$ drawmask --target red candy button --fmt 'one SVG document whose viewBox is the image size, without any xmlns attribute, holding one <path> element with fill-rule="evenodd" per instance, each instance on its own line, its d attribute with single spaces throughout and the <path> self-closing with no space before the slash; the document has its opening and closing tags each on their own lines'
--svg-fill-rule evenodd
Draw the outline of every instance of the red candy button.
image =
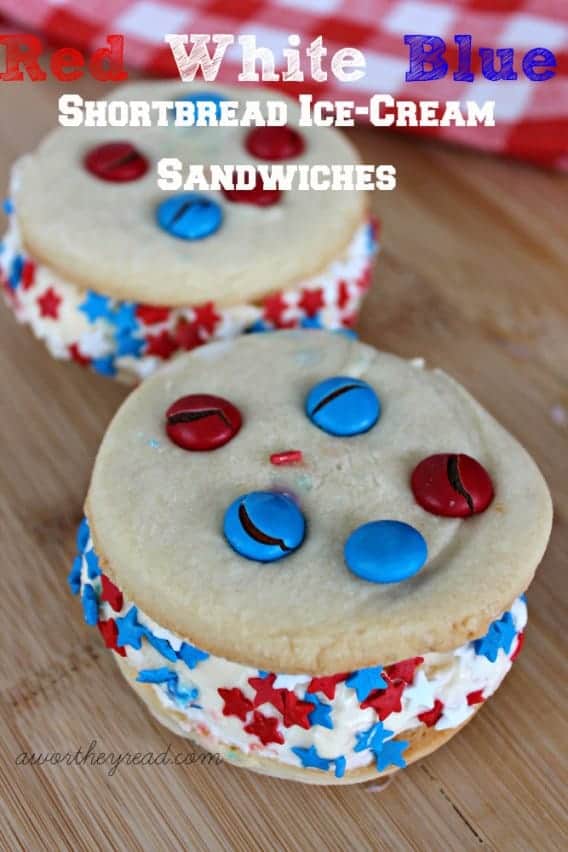
<svg viewBox="0 0 568 852">
<path fill-rule="evenodd" d="M 488 507 L 494 496 L 493 485 L 488 473 L 478 461 L 465 454 L 435 454 L 421 461 L 413 471 L 411 479 L 411 486 L 416 500 L 421 507 L 433 514 L 448 517 L 465 517 L 482 512 Z"/>
<path fill-rule="evenodd" d="M 98 178 L 110 182 L 126 182 L 135 180 L 143 176 L 149 168 L 148 160 L 129 142 L 114 142 L 97 146 L 89 151 L 84 158 L 85 169 Z"/>
<path fill-rule="evenodd" d="M 217 449 L 231 440 L 238 432 L 242 424 L 241 414 L 233 404 L 223 398 L 206 394 L 194 394 L 180 398 L 167 409 L 166 416 L 166 431 L 169 437 L 175 444 L 183 449 L 193 451 L 209 451 Z"/>
<path fill-rule="evenodd" d="M 247 189 L 223 189 L 223 193 L 228 200 L 234 203 L 240 203 L 253 204 L 261 207 L 274 205 L 279 201 L 281 193 L 280 189 L 268 189 L 264 187 L 264 183 L 260 174 L 257 174 L 254 187 Z M 236 181 L 236 175 L 233 180 Z"/>
<path fill-rule="evenodd" d="M 246 149 L 252 156 L 267 160 L 284 160 L 299 156 L 304 150 L 304 142 L 302 137 L 295 129 L 288 127 L 257 127 L 250 131 L 245 142 Z"/>
</svg>

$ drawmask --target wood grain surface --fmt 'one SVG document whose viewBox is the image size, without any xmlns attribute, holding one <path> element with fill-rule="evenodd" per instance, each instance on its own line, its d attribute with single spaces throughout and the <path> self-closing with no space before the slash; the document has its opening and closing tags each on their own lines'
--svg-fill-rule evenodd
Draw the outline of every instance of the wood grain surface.
<svg viewBox="0 0 568 852">
<path fill-rule="evenodd" d="M 128 391 L 73 364 L 56 362 L 4 306 L 0 309 L 2 436 L 0 515 L 1 545 L 0 837 L 3 849 L 184 849 L 539 850 L 567 849 L 567 675 L 566 626 L 568 492 L 567 179 L 519 165 L 390 133 L 361 128 L 351 134 L 367 162 L 393 162 L 398 168 L 398 190 L 374 195 L 374 208 L 383 221 L 383 250 L 359 329 L 362 339 L 406 357 L 419 355 L 457 376 L 533 453 L 550 484 L 556 506 L 552 542 L 528 597 L 530 614 L 525 651 L 500 690 L 469 726 L 446 747 L 398 776 L 383 792 L 370 787 L 310 788 L 255 776 L 226 765 L 122 766 L 109 778 L 108 766 L 17 766 L 21 752 L 75 752 L 96 739 L 96 752 L 189 752 L 188 745 L 153 722 L 121 677 L 95 630 L 87 628 L 65 581 L 92 462 L 106 425 Z M 12 159 L 32 147 L 56 121 L 58 87 L 49 83 L 1 85 L 0 182 L 5 188 Z M 72 87 L 86 96 L 101 97 L 105 89 L 92 83 Z"/>
</svg>

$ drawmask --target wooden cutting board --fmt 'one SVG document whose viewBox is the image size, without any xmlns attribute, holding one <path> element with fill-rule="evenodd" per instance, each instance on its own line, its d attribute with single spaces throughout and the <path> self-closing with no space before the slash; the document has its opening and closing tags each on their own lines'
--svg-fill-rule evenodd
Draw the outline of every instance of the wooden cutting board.
<svg viewBox="0 0 568 852">
<path fill-rule="evenodd" d="M 55 362 L 3 306 L 0 312 L 3 446 L 0 501 L 2 592 L 0 600 L 2 659 L 0 702 L 0 837 L 4 849 L 220 849 L 539 850 L 566 849 L 567 668 L 566 627 L 568 492 L 567 179 L 520 165 L 372 129 L 360 129 L 350 134 L 368 163 L 396 163 L 400 185 L 395 192 L 373 194 L 374 209 L 383 221 L 383 249 L 359 329 L 362 339 L 406 357 L 421 355 L 455 375 L 524 443 L 540 464 L 553 492 L 556 517 L 551 544 L 529 596 L 530 620 L 524 652 L 503 687 L 468 727 L 445 748 L 397 777 L 382 793 L 371 787 L 311 788 L 255 776 L 228 766 L 187 765 L 121 766 L 111 778 L 105 765 L 16 765 L 22 753 L 84 752 L 94 740 L 91 754 L 153 752 L 189 753 L 188 743 L 154 724 L 122 679 L 96 632 L 83 625 L 79 604 L 68 593 L 65 578 L 73 552 L 74 535 L 97 445 L 127 390 L 71 364 Z M 0 182 L 5 188 L 12 159 L 31 148 L 56 121 L 56 99 L 62 90 L 49 83 L 1 85 Z M 74 88 L 86 97 L 101 97 L 105 89 L 92 83 Z"/>
</svg>

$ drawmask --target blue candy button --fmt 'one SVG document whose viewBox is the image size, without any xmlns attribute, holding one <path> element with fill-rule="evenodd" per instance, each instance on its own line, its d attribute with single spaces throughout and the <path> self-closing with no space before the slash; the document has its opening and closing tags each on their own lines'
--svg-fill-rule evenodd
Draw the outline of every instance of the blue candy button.
<svg viewBox="0 0 568 852">
<path fill-rule="evenodd" d="M 217 120 L 219 120 L 221 116 L 220 104 L 227 99 L 227 97 L 213 92 L 205 91 L 188 94 L 177 99 L 181 101 L 191 102 L 195 104 L 199 102 L 207 102 L 214 105 L 214 115 Z M 210 123 L 207 120 L 207 125 Z"/>
<path fill-rule="evenodd" d="M 338 376 L 329 378 L 315 385 L 308 394 L 305 405 L 306 414 L 314 424 L 327 433 L 337 436 L 351 436 L 365 433 L 374 426 L 380 417 L 381 405 L 377 394 L 369 384 L 359 379 L 348 377 Z"/>
<path fill-rule="evenodd" d="M 423 566 L 427 559 L 427 547 L 425 539 L 414 527 L 402 522 L 390 520 L 383 520 L 364 524 L 352 532 L 345 543 L 344 552 L 345 560 L 349 569 L 360 578 L 372 582 L 384 584 L 400 582 L 416 574 Z"/>
<path fill-rule="evenodd" d="M 257 491 L 242 495 L 231 504 L 225 514 L 223 531 L 228 542 L 235 551 L 246 558 L 261 562 L 272 562 L 289 555 L 302 544 L 305 533 L 305 518 L 295 502 L 289 497 L 281 493 Z"/>
<path fill-rule="evenodd" d="M 171 197 L 159 204 L 156 211 L 157 222 L 162 229 L 171 235 L 181 239 L 190 240 L 196 240 L 204 238 L 216 232 L 222 223 L 222 211 L 219 204 L 203 195 L 190 192 Z"/>
</svg>

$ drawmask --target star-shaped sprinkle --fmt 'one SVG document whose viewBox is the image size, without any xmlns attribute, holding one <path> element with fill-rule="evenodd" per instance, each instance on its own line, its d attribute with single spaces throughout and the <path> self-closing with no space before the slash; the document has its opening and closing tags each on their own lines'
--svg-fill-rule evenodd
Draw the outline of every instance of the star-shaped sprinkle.
<svg viewBox="0 0 568 852">
<path fill-rule="evenodd" d="M 23 290 L 26 291 L 30 289 L 33 286 L 35 278 L 35 272 L 36 268 L 34 263 L 30 260 L 25 260 L 23 266 L 21 274 L 21 282 Z"/>
<path fill-rule="evenodd" d="M 116 375 L 117 370 L 114 364 L 114 356 L 110 355 L 92 359 L 91 365 L 94 370 L 101 375 L 112 376 Z"/>
<path fill-rule="evenodd" d="M 195 321 L 199 327 L 205 329 L 209 336 L 213 334 L 217 325 L 221 321 L 221 317 L 216 311 L 213 302 L 210 302 L 193 308 Z"/>
<path fill-rule="evenodd" d="M 8 284 L 12 290 L 16 289 L 20 281 L 24 264 L 24 260 L 21 255 L 17 254 L 12 261 L 8 278 Z"/>
<path fill-rule="evenodd" d="M 418 656 L 401 661 L 386 667 L 385 670 L 385 674 L 391 681 L 402 680 L 407 684 L 412 684 L 415 674 L 416 668 L 424 661 L 423 657 Z"/>
<path fill-rule="evenodd" d="M 103 638 L 106 647 L 113 650 L 121 656 L 126 656 L 126 652 L 123 647 L 118 647 L 116 643 L 118 631 L 115 621 L 112 618 L 107 620 L 99 620 L 97 624 L 99 630 Z"/>
<path fill-rule="evenodd" d="M 180 319 L 177 324 L 174 332 L 175 340 L 178 346 L 185 351 L 189 351 L 199 346 L 204 342 L 198 325 L 194 322 L 189 322 L 184 319 Z"/>
<path fill-rule="evenodd" d="M 101 574 L 101 570 L 99 564 L 98 558 L 94 550 L 92 548 L 85 552 L 85 557 L 87 566 L 87 570 L 88 578 L 92 580 L 97 578 Z"/>
<path fill-rule="evenodd" d="M 146 355 L 154 355 L 167 361 L 178 348 L 178 345 L 167 330 L 164 330 L 156 335 L 149 335 L 147 338 L 147 344 Z"/>
<path fill-rule="evenodd" d="M 436 699 L 430 709 L 429 709 L 417 715 L 418 719 L 424 724 L 429 727 L 431 727 L 435 725 L 441 717 L 444 710 L 444 705 L 442 701 L 438 699 Z"/>
<path fill-rule="evenodd" d="M 85 516 L 81 521 L 77 530 L 76 537 L 76 546 L 78 551 L 81 552 L 85 549 L 89 539 L 90 533 L 88 522 Z"/>
<path fill-rule="evenodd" d="M 108 317 L 108 321 L 117 329 L 117 333 L 121 334 L 125 332 L 127 333 L 137 328 L 138 324 L 136 313 L 136 307 L 134 303 L 128 302 L 122 302 L 116 309 L 109 313 Z"/>
<path fill-rule="evenodd" d="M 277 293 L 264 299 L 263 306 L 263 314 L 265 319 L 272 323 L 277 327 L 282 327 L 286 325 L 286 323 L 283 319 L 283 313 L 287 310 L 288 306 L 281 293 Z"/>
<path fill-rule="evenodd" d="M 321 329 L 325 327 L 321 319 L 320 314 L 312 317 L 305 317 L 301 319 L 299 324 L 301 328 L 314 329 Z"/>
<path fill-rule="evenodd" d="M 523 647 L 525 635 L 524 632 L 518 633 L 516 646 L 510 658 L 511 662 L 514 662 L 520 653 Z"/>
<path fill-rule="evenodd" d="M 308 693 L 322 692 L 329 699 L 333 700 L 335 696 L 336 687 L 338 683 L 345 681 L 349 673 L 344 672 L 335 675 L 324 677 L 316 677 L 312 678 L 307 689 Z"/>
<path fill-rule="evenodd" d="M 177 678 L 176 673 L 167 667 L 160 667 L 162 668 L 146 669 L 140 670 L 136 678 L 137 682 L 144 683 L 159 684 L 168 682 L 173 678 Z"/>
<path fill-rule="evenodd" d="M 123 617 L 118 617 L 116 620 L 118 631 L 117 645 L 122 647 L 128 645 L 138 650 L 141 649 L 142 639 L 145 635 L 146 631 L 145 627 L 138 622 L 138 612 L 137 607 L 132 606 Z"/>
<path fill-rule="evenodd" d="M 291 727 L 295 725 L 305 729 L 309 729 L 311 724 L 309 716 L 313 709 L 313 705 L 309 702 L 300 700 L 293 691 L 285 690 L 283 697 L 284 704 L 283 715 L 283 723 L 285 727 Z"/>
<path fill-rule="evenodd" d="M 62 299 L 56 292 L 53 287 L 49 287 L 37 300 L 41 317 L 48 318 L 57 319 L 59 315 L 59 309 Z"/>
<path fill-rule="evenodd" d="M 471 706 L 482 703 L 484 702 L 483 689 L 479 689 L 468 693 L 466 697 L 468 705 Z"/>
<path fill-rule="evenodd" d="M 324 307 L 325 303 L 323 292 L 321 288 L 310 290 L 304 290 L 298 303 L 298 307 L 301 308 L 308 317 L 313 317 Z"/>
<path fill-rule="evenodd" d="M 167 639 L 155 635 L 146 627 L 144 635 L 150 645 L 159 653 L 171 662 L 177 662 L 178 657 L 175 651 Z"/>
<path fill-rule="evenodd" d="M 91 362 L 91 358 L 83 354 L 80 349 L 78 343 L 74 343 L 70 344 L 68 348 L 69 354 L 73 361 L 77 363 L 82 366 L 88 366 Z"/>
<path fill-rule="evenodd" d="M 325 771 L 329 770 L 331 761 L 327 759 L 320 757 L 314 745 L 308 748 L 296 747 L 292 747 L 291 751 L 298 757 L 301 762 L 303 768 L 315 768 Z"/>
<path fill-rule="evenodd" d="M 385 741 L 393 735 L 393 731 L 388 730 L 384 728 L 383 724 L 379 721 L 371 726 L 368 730 L 356 733 L 356 744 L 354 748 L 354 752 L 360 752 L 369 749 L 373 752 L 376 757 L 382 749 Z"/>
<path fill-rule="evenodd" d="M 169 318 L 170 312 L 170 308 L 162 306 L 157 306 L 141 304 L 136 305 L 136 317 L 146 325 L 152 325 L 164 322 Z"/>
<path fill-rule="evenodd" d="M 187 642 L 183 642 L 178 652 L 178 657 L 187 665 L 189 669 L 193 669 L 200 663 L 209 658 L 209 654 L 207 652 L 203 651 Z"/>
<path fill-rule="evenodd" d="M 282 734 L 278 729 L 278 719 L 274 717 L 267 717 L 255 709 L 253 713 L 253 719 L 243 729 L 248 733 L 257 736 L 264 745 L 271 743 L 284 744 L 284 738 Z"/>
<path fill-rule="evenodd" d="M 87 624 L 94 627 L 98 621 L 98 601 L 96 593 L 94 589 L 91 585 L 84 585 L 81 596 L 84 619 Z"/>
<path fill-rule="evenodd" d="M 470 718 L 474 711 L 473 707 L 469 706 L 466 700 L 463 703 L 454 707 L 445 706 L 442 715 L 435 726 L 436 730 L 442 730 L 454 728 L 459 726 Z"/>
<path fill-rule="evenodd" d="M 167 682 L 167 687 L 168 695 L 179 705 L 183 707 L 190 706 L 202 709 L 199 705 L 193 703 L 199 694 L 198 688 L 194 686 L 187 688 L 181 684 L 177 673 L 173 673 L 175 677 L 171 677 Z"/>
<path fill-rule="evenodd" d="M 131 336 L 129 332 L 121 332 L 117 337 L 116 356 L 121 357 L 125 356 L 140 357 L 141 352 L 144 347 L 146 342 L 143 338 Z"/>
<path fill-rule="evenodd" d="M 224 702 L 224 706 L 222 711 L 224 716 L 236 716 L 242 721 L 246 721 L 247 714 L 253 710 L 253 703 L 244 694 L 239 688 L 219 688 L 218 693 Z"/>
<path fill-rule="evenodd" d="M 401 696 L 405 686 L 404 681 L 399 681 L 395 683 L 389 683 L 387 689 L 375 691 L 372 692 L 365 701 L 361 703 L 361 708 L 365 709 L 369 707 L 373 708 L 381 721 L 387 718 L 391 713 L 400 712 L 402 708 L 401 701 Z"/>
<path fill-rule="evenodd" d="M 276 674 L 270 673 L 265 677 L 249 678 L 248 682 L 255 691 L 254 706 L 258 707 L 265 703 L 270 703 L 282 713 L 284 710 L 284 690 L 278 690 L 274 689 L 274 683 L 276 679 Z"/>
<path fill-rule="evenodd" d="M 346 760 L 344 756 L 340 756 L 331 761 L 334 765 L 335 777 L 340 778 L 344 776 L 346 768 Z"/>
<path fill-rule="evenodd" d="M 79 306 L 79 310 L 83 312 L 87 317 L 90 323 L 94 323 L 98 318 L 105 318 L 109 316 L 111 312 L 111 300 L 107 297 L 99 294 L 93 291 L 88 291 L 85 301 Z"/>
<path fill-rule="evenodd" d="M 102 600 L 107 602 L 115 612 L 119 612 L 122 608 L 123 604 L 123 594 L 113 582 L 104 574 L 101 575 L 102 588 L 102 592 L 101 596 Z"/>
<path fill-rule="evenodd" d="M 390 766 L 396 766 L 403 769 L 406 765 L 406 762 L 402 755 L 408 745 L 408 741 L 393 739 L 384 743 L 383 748 L 377 756 L 376 763 L 377 769 L 380 773 Z"/>
<path fill-rule="evenodd" d="M 314 708 L 309 715 L 309 721 L 312 726 L 316 725 L 333 730 L 333 724 L 331 717 L 332 706 L 322 701 L 315 695 L 305 694 L 304 700 L 313 704 Z"/>
<path fill-rule="evenodd" d="M 383 678 L 381 674 L 383 670 L 381 666 L 376 666 L 355 671 L 346 679 L 346 685 L 354 689 L 356 692 L 359 702 L 363 702 L 374 690 L 381 689 L 387 686 L 387 681 Z"/>
<path fill-rule="evenodd" d="M 73 562 L 71 570 L 68 575 L 67 580 L 71 592 L 75 595 L 79 594 L 81 587 L 82 555 L 77 555 Z"/>
<path fill-rule="evenodd" d="M 492 622 L 486 635 L 480 639 L 474 640 L 474 647 L 476 654 L 485 656 L 491 662 L 495 662 L 497 658 L 499 650 L 502 649 L 508 654 L 516 633 L 512 616 L 510 612 L 506 612 L 500 619 Z"/>
<path fill-rule="evenodd" d="M 433 683 L 428 680 L 423 670 L 420 670 L 416 675 L 412 684 L 404 690 L 404 696 L 407 701 L 410 708 L 415 709 L 421 708 L 425 710 L 432 707 L 435 699 L 435 687 Z"/>
</svg>

